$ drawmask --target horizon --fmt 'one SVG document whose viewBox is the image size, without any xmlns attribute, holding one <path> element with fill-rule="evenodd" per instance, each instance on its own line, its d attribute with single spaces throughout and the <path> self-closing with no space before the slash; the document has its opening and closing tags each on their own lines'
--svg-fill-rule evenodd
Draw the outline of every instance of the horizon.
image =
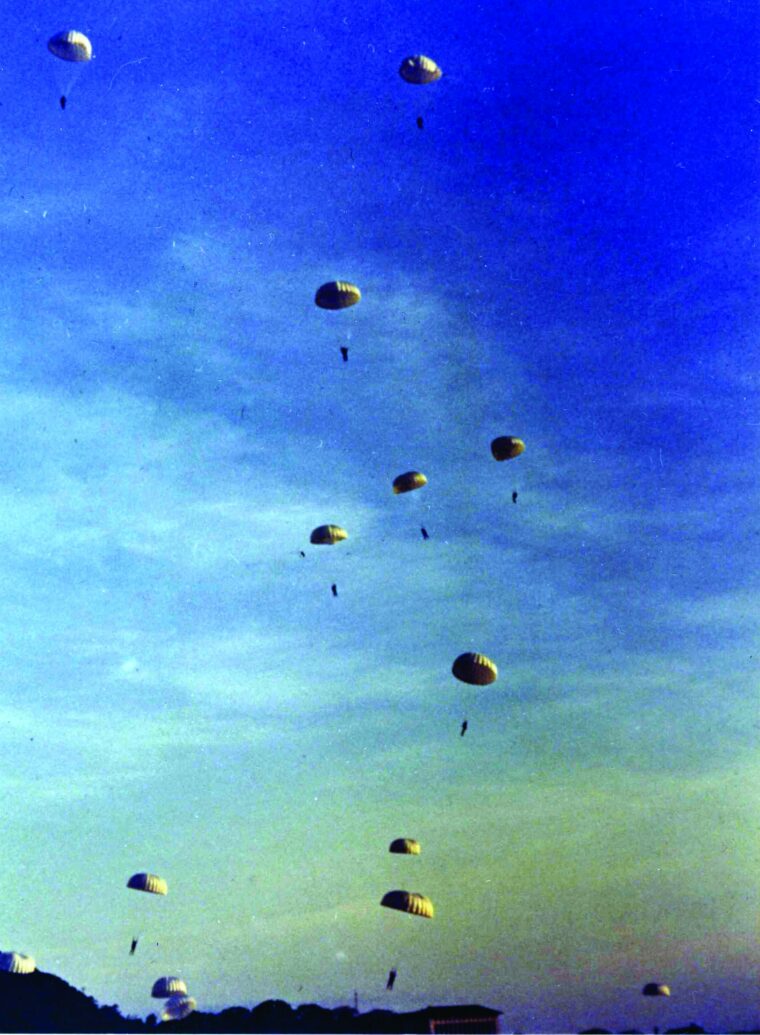
<svg viewBox="0 0 760 1035">
<path fill-rule="evenodd" d="M 27 1023 L 30 1030 L 57 1031 L 60 1027 L 50 1019 L 65 1017 L 67 1024 L 82 1024 L 82 1030 L 100 1031 L 149 1029 L 158 1022 L 163 1008 L 174 1000 L 170 997 L 164 1004 L 152 998 L 154 1010 L 145 1018 L 121 1013 L 117 1005 L 101 1003 L 85 990 L 75 989 L 59 976 L 38 971 L 8 974 L 0 982 L 11 988 L 29 991 L 30 986 L 36 986 L 36 996 L 32 1005 L 28 993 L 13 1000 L 7 995 L 5 1001 L 8 1012 L 2 1019 L 22 1031 Z M 461 1020 L 467 1010 L 471 1016 L 473 1011 L 498 1019 L 503 1012 L 472 1002 L 455 1004 L 428 1004 L 410 1012 L 393 1010 L 386 1006 L 363 1011 L 355 995 L 354 1003 L 342 1003 L 331 1008 L 315 1002 L 290 1003 L 278 998 L 271 998 L 252 1005 L 230 1004 L 216 1011 L 198 1009 L 192 997 L 189 1012 L 184 1016 L 194 1015 L 193 1029 L 203 1030 L 204 1018 L 221 1018 L 227 1013 L 260 1015 L 264 1011 L 281 1013 L 279 1017 L 270 1016 L 271 1027 L 267 1031 L 325 1031 L 330 1018 L 322 1015 L 349 1013 L 358 1020 L 369 1020 L 375 1014 L 389 1015 L 397 1020 L 406 1017 L 415 1018 L 408 1030 L 413 1031 L 420 1020 L 419 1015 L 434 1015 L 437 1022 L 457 1014 Z M 695 1021 L 679 1023 L 672 1017 L 670 1026 L 663 1029 L 653 1026 L 655 1031 L 674 1032 L 705 1029 Z M 239 1016 L 235 1025 L 227 1030 L 260 1030 L 244 1027 Z M 375 1027 L 379 1022 L 375 1017 L 373 1027 L 365 1030 L 390 1031 L 401 1029 Z M 93 1011 L 101 1015 L 102 1027 L 94 1027 Z M 44 979 L 52 978 L 53 985 L 39 984 L 33 973 Z M 636 1033 L 639 1029 L 623 1028 L 618 1024 L 611 1030 Z M 336 1020 L 335 1030 L 355 1030 Z M 592 1025 L 581 1031 L 604 1031 L 608 1029 Z M 66 988 L 66 994 L 59 998 L 58 984 Z M 69 993 L 80 996 L 83 1002 L 77 1004 Z M 181 991 L 173 994 L 175 999 L 182 999 Z M 309 1011 L 318 1013 L 318 1017 L 310 1016 Z M 507 1025 L 507 1032 L 516 1030 Z M 659 1022 L 665 1016 L 660 1011 Z M 257 1024 L 263 1023 L 259 1015 Z M 500 1022 L 499 1030 L 505 1030 Z"/>
</svg>

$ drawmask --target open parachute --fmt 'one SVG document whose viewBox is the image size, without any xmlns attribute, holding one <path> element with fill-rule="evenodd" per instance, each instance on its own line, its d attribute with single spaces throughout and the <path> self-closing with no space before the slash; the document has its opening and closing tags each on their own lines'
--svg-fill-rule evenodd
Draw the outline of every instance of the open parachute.
<svg viewBox="0 0 760 1035">
<path fill-rule="evenodd" d="M 421 845 L 417 840 L 409 838 L 397 838 L 392 841 L 389 847 L 389 852 L 395 854 L 419 855 L 421 852 Z"/>
<path fill-rule="evenodd" d="M 73 30 L 58 33 L 49 40 L 47 45 L 50 52 L 60 59 L 71 62 L 86 62 L 92 59 L 92 45 L 87 36 L 80 32 Z"/>
<path fill-rule="evenodd" d="M 176 996 L 186 996 L 188 991 L 185 981 L 178 977 L 174 976 L 164 976 L 155 981 L 152 988 L 151 995 L 154 998 L 166 999 Z"/>
<path fill-rule="evenodd" d="M 11 951 L 9 952 L 0 952 L 0 972 L 3 972 L 24 975 L 33 973 L 36 969 L 36 963 L 33 957 Z"/>
<path fill-rule="evenodd" d="M 432 901 L 423 894 L 410 892 L 402 890 L 393 890 L 386 893 L 383 897 L 380 904 L 383 906 L 410 914 L 428 918 L 434 918 L 434 909 Z"/>
<path fill-rule="evenodd" d="M 187 996 L 173 996 L 166 1001 L 161 1016 L 161 1021 L 174 1021 L 181 1020 L 190 1015 L 197 1007 L 196 1001 L 193 997 Z"/>
<path fill-rule="evenodd" d="M 166 881 L 162 878 L 153 874 L 140 872 L 135 874 L 130 877 L 127 883 L 127 887 L 131 889 L 158 895 L 167 895 L 168 891 L 168 886 Z"/>
<path fill-rule="evenodd" d="M 348 282 L 335 281 L 322 284 L 315 294 L 315 304 L 321 308 L 331 310 L 338 310 L 350 307 L 358 303 L 361 299 L 361 292 L 357 286 Z"/>
<path fill-rule="evenodd" d="M 431 59 L 423 55 L 412 55 L 403 60 L 399 69 L 399 74 L 406 82 L 417 85 L 423 85 L 431 83 L 439 79 L 443 73 L 440 67 Z"/>
<path fill-rule="evenodd" d="M 427 478 L 423 473 L 416 471 L 411 471 L 398 475 L 393 481 L 392 486 L 394 494 L 400 494 L 410 492 L 420 488 L 427 484 Z"/>
<path fill-rule="evenodd" d="M 329 524 L 315 528 L 310 535 L 310 543 L 314 545 L 333 545 L 348 538 L 348 534 L 342 527 L 335 525 Z"/>
<path fill-rule="evenodd" d="M 501 462 L 515 458 L 520 455 L 525 451 L 525 444 L 521 439 L 510 436 L 501 436 L 493 440 L 491 444 L 491 451 L 494 459 Z"/>
<path fill-rule="evenodd" d="M 464 653 L 457 657 L 452 666 L 452 674 L 461 681 L 469 684 L 482 686 L 491 684 L 496 681 L 498 674 L 497 665 L 484 655 L 477 653 Z"/>
</svg>

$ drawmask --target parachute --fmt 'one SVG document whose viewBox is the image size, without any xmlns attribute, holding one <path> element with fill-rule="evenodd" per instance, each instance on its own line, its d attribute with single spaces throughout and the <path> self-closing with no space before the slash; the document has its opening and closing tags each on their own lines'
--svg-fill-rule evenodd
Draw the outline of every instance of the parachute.
<svg viewBox="0 0 760 1035">
<path fill-rule="evenodd" d="M 331 310 L 340 310 L 357 304 L 361 298 L 361 292 L 357 286 L 348 282 L 334 281 L 323 284 L 316 292 L 315 303 L 320 308 Z"/>
<path fill-rule="evenodd" d="M 151 993 L 152 998 L 167 999 L 173 997 L 187 996 L 187 987 L 185 981 L 178 977 L 172 976 L 166 976 L 158 979 L 154 982 Z"/>
<path fill-rule="evenodd" d="M 493 440 L 491 444 L 491 451 L 494 458 L 498 461 L 504 461 L 515 458 L 520 455 L 525 451 L 525 444 L 521 439 L 509 436 L 502 436 Z"/>
<path fill-rule="evenodd" d="M 642 990 L 642 994 L 645 996 L 652 997 L 659 996 L 670 997 L 671 993 L 669 985 L 651 982 L 646 984 Z"/>
<path fill-rule="evenodd" d="M 310 543 L 316 545 L 333 545 L 340 541 L 348 538 L 348 533 L 342 528 L 336 525 L 329 524 L 317 527 L 311 532 L 310 539 Z"/>
<path fill-rule="evenodd" d="M 421 846 L 419 842 L 413 839 L 407 838 L 397 838 L 390 843 L 389 850 L 390 853 L 398 854 L 419 855 L 421 852 Z"/>
<path fill-rule="evenodd" d="M 58 33 L 49 40 L 47 45 L 50 52 L 60 59 L 71 62 L 86 62 L 92 59 L 92 46 L 90 40 L 81 32 L 71 30 Z"/>
<path fill-rule="evenodd" d="M 482 686 L 492 684 L 498 678 L 498 671 L 494 662 L 484 655 L 476 653 L 464 653 L 457 657 L 452 666 L 452 674 L 461 681 L 469 684 Z"/>
<path fill-rule="evenodd" d="M 0 971 L 10 973 L 24 975 L 33 973 L 36 969 L 36 963 L 33 957 L 10 951 L 12 952 L 0 952 Z"/>
<path fill-rule="evenodd" d="M 384 895 L 380 904 L 385 907 L 401 911 L 409 914 L 421 916 L 427 918 L 434 918 L 434 908 L 431 900 L 422 894 L 393 889 Z"/>
<path fill-rule="evenodd" d="M 166 881 L 157 875 L 146 873 L 137 873 L 130 877 L 127 883 L 128 888 L 158 895 L 166 895 L 168 892 L 168 886 Z"/>
<path fill-rule="evenodd" d="M 408 83 L 420 85 L 432 83 L 441 77 L 442 71 L 433 60 L 423 55 L 408 56 L 403 60 L 399 69 L 399 75 Z"/>
<path fill-rule="evenodd" d="M 92 46 L 89 39 L 83 33 L 73 30 L 58 33 L 50 38 L 47 45 L 50 52 L 61 61 L 53 63 L 53 75 L 59 91 L 59 101 L 61 109 L 65 110 L 68 96 L 86 63 L 92 59 Z"/>
<path fill-rule="evenodd" d="M 170 1021 L 181 1020 L 191 1014 L 197 1007 L 196 1001 L 193 997 L 177 995 L 168 999 L 164 1006 L 161 1016 L 161 1021 Z"/>
<path fill-rule="evenodd" d="M 420 472 L 415 471 L 411 471 L 400 475 L 395 478 L 392 484 L 394 494 L 400 494 L 416 490 L 427 484 L 427 479 L 425 475 Z"/>
</svg>

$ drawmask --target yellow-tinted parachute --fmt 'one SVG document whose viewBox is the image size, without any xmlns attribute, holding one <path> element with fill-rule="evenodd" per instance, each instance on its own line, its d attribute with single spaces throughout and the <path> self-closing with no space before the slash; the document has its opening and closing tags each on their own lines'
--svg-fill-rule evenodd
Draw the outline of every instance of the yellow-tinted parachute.
<svg viewBox="0 0 760 1035">
<path fill-rule="evenodd" d="M 173 996 L 166 1001 L 161 1016 L 161 1021 L 172 1021 L 181 1020 L 191 1014 L 197 1007 L 196 1001 L 193 997 L 187 996 Z"/>
<path fill-rule="evenodd" d="M 642 990 L 642 994 L 645 996 L 661 996 L 670 997 L 671 993 L 669 986 L 665 984 L 655 983 L 647 983 Z"/>
<path fill-rule="evenodd" d="M 423 85 L 436 81 L 442 76 L 442 69 L 431 59 L 423 55 L 414 55 L 404 59 L 399 69 L 400 76 L 408 83 Z"/>
<path fill-rule="evenodd" d="M 14 952 L 0 952 L 0 971 L 9 973 L 25 975 L 33 973 L 36 969 L 36 964 L 33 957 Z"/>
<path fill-rule="evenodd" d="M 394 494 L 400 494 L 412 491 L 420 488 L 427 484 L 427 479 L 425 475 L 420 472 L 415 471 L 411 471 L 400 475 L 395 478 L 392 485 Z"/>
<path fill-rule="evenodd" d="M 187 987 L 185 981 L 178 977 L 172 976 L 166 976 L 158 979 L 154 982 L 151 993 L 152 998 L 167 999 L 174 996 L 187 996 Z"/>
<path fill-rule="evenodd" d="M 334 281 L 323 284 L 316 292 L 315 303 L 320 308 L 331 310 L 337 310 L 347 308 L 358 303 L 361 298 L 361 292 L 357 286 L 348 282 Z"/>
<path fill-rule="evenodd" d="M 348 533 L 342 528 L 336 525 L 329 524 L 317 527 L 311 533 L 310 538 L 310 542 L 315 545 L 333 545 L 340 541 L 348 538 Z"/>
<path fill-rule="evenodd" d="M 496 681 L 498 674 L 497 665 L 484 655 L 476 653 L 465 653 L 456 658 L 452 666 L 452 673 L 458 679 L 466 683 L 474 685 L 488 685 Z"/>
<path fill-rule="evenodd" d="M 401 890 L 393 890 L 384 895 L 380 904 L 385 907 L 428 918 L 434 918 L 434 909 L 431 900 L 422 894 L 409 892 Z"/>
<path fill-rule="evenodd" d="M 421 846 L 419 842 L 414 839 L 406 838 L 397 838 L 390 843 L 389 852 L 396 854 L 420 855 L 421 851 Z"/>
<path fill-rule="evenodd" d="M 525 450 L 525 444 L 521 439 L 509 436 L 502 436 L 493 440 L 491 444 L 491 451 L 494 458 L 498 461 L 505 461 L 516 457 L 522 454 Z"/>
<path fill-rule="evenodd" d="M 72 30 L 55 34 L 48 42 L 48 50 L 57 57 L 70 62 L 85 62 L 90 60 L 92 56 L 92 46 L 90 41 L 83 33 Z"/>
<path fill-rule="evenodd" d="M 128 888 L 159 895 L 166 895 L 168 892 L 168 886 L 166 881 L 157 875 L 146 873 L 137 873 L 130 877 L 127 883 Z"/>
</svg>

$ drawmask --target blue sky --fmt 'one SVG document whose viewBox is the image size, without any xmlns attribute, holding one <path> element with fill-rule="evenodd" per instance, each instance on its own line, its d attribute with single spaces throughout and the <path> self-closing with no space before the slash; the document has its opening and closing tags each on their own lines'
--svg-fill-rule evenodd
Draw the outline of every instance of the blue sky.
<svg viewBox="0 0 760 1035">
<path fill-rule="evenodd" d="M 14 5 L 0 77 L 4 137 L 0 248 L 0 579 L 4 949 L 18 949 L 103 1001 L 145 1015 L 154 978 L 178 972 L 207 1010 L 274 997 L 303 1001 L 410 1009 L 433 1002 L 476 1001 L 505 1010 L 504 1029 L 551 1031 L 660 1022 L 743 1027 L 757 1023 L 757 635 L 758 602 L 757 147 L 756 14 L 747 3 L 567 6 L 540 0 L 511 5 L 284 2 L 271 5 Z M 67 27 L 88 33 L 95 58 L 75 76 L 46 51 L 48 36 Z M 483 651 L 499 664 L 499 682 L 482 690 L 455 683 L 449 666 L 465 650 Z M 392 886 L 428 893 L 438 913 L 431 924 L 378 908 Z M 315 288 L 333 278 L 359 284 L 362 303 L 337 314 L 313 306 Z M 421 51 L 441 64 L 441 81 L 417 90 L 396 75 L 402 58 Z M 125 890 L 135 870 L 159 872 L 170 884 L 165 901 Z M 525 455 L 496 465 L 488 443 L 502 433 L 525 439 Z M 308 546 L 312 527 L 341 523 L 350 539 L 328 550 Z M 395 498 L 391 479 L 410 468 L 427 473 L 425 489 Z M 641 1000 L 641 985 L 667 980 L 674 995 L 665 1005 Z M 398 835 L 422 841 L 419 859 L 387 855 Z M 392 964 L 400 970 L 392 997 L 383 988 Z"/>
</svg>

